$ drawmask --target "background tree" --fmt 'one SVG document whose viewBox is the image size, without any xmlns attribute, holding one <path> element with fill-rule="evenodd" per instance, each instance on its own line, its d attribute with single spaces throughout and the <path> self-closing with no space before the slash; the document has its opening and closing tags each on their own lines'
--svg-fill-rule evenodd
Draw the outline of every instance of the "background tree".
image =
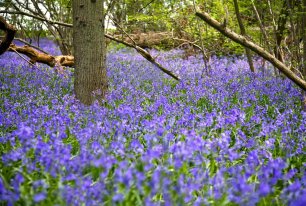
<svg viewBox="0 0 306 206">
<path fill-rule="evenodd" d="M 243 24 L 240 13 L 239 8 L 238 0 L 234 0 L 234 4 L 235 10 L 236 15 L 240 30 L 241 35 L 246 36 L 247 36 L 244 24 Z M 255 72 L 255 69 L 253 63 L 251 52 L 248 48 L 245 48 L 245 51 L 249 65 L 251 71 L 254 72 Z"/>
</svg>

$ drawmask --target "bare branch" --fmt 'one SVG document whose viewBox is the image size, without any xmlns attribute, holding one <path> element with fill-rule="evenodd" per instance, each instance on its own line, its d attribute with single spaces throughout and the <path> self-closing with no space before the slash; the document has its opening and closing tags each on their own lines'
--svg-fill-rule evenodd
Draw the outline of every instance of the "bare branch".
<svg viewBox="0 0 306 206">
<path fill-rule="evenodd" d="M 74 25 L 67 23 L 66 23 L 55 21 L 49 20 L 45 18 L 35 15 L 31 14 L 21 11 L 9 11 L 4 10 L 0 11 L 0 13 L 14 14 L 18 14 L 28 16 L 41 21 L 47 22 L 51 24 L 54 24 L 68 27 L 72 27 Z"/>
<path fill-rule="evenodd" d="M 146 8 L 152 3 L 156 0 L 151 0 L 150 2 L 145 5 L 145 6 L 138 10 L 138 14 L 139 13 Z"/>
<path fill-rule="evenodd" d="M 34 64 L 21 55 L 18 51 L 12 48 L 10 49 L 13 51 L 18 55 L 24 60 L 31 65 L 34 66 Z"/>
<path fill-rule="evenodd" d="M 137 45 L 133 38 L 117 23 L 113 18 L 109 16 L 109 17 L 118 28 L 132 41 L 134 45 Z"/>
<path fill-rule="evenodd" d="M 121 43 L 129 47 L 131 47 L 133 48 L 146 59 L 152 63 L 153 65 L 157 66 L 160 70 L 177 80 L 180 80 L 180 78 L 170 71 L 165 68 L 157 62 L 155 60 L 147 51 L 140 47 L 136 45 L 131 44 L 122 40 L 116 38 L 107 34 L 105 34 L 105 38 L 106 37 L 110 39 L 119 43 Z"/>
</svg>

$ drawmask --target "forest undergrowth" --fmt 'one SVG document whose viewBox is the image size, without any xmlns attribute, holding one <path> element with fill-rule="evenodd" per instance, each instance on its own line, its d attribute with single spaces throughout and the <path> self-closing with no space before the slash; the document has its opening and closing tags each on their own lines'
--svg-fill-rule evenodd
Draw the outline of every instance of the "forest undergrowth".
<svg viewBox="0 0 306 206">
<path fill-rule="evenodd" d="M 5 53 L 0 60 L 0 205 L 182 205 L 306 205 L 306 112 L 302 112 L 300 91 L 290 80 L 272 76 L 272 69 L 258 69 L 261 63 L 255 62 L 258 72 L 250 73 L 246 59 L 239 57 L 214 57 L 211 61 L 211 70 L 208 74 L 200 56 L 190 57 L 186 60 L 182 60 L 183 51 L 175 50 L 159 54 L 158 61 L 164 66 L 180 76 L 183 80 L 178 82 L 163 74 L 135 52 L 129 49 L 110 50 L 107 57 L 107 67 L 109 79 L 109 91 L 103 104 L 96 103 L 89 107 L 81 105 L 73 96 L 73 71 L 68 68 L 66 77 L 58 74 L 48 67 L 41 65 L 32 67 L 17 55 L 12 53 Z M 40 45 L 53 54 L 59 51 L 47 40 Z"/>
</svg>

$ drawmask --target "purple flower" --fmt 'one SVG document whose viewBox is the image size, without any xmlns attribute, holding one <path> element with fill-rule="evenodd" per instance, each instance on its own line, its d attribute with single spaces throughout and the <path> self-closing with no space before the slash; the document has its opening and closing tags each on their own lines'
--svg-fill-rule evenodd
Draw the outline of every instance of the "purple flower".
<svg viewBox="0 0 306 206">
<path fill-rule="evenodd" d="M 22 124 L 21 124 L 17 131 L 16 130 L 16 134 L 19 138 L 23 139 L 27 139 L 33 137 L 34 133 L 34 132 L 31 127 L 26 126 Z"/>
<path fill-rule="evenodd" d="M 124 198 L 124 195 L 120 193 L 118 193 L 114 195 L 112 199 L 114 202 L 122 202 Z"/>
<path fill-rule="evenodd" d="M 263 197 L 267 195 L 271 192 L 271 188 L 270 187 L 266 182 L 262 182 L 259 186 L 259 194 L 262 198 Z"/>
<path fill-rule="evenodd" d="M 293 200 L 289 203 L 289 206 L 302 206 L 306 205 L 306 191 L 303 191 L 305 192 L 298 197 Z"/>
<path fill-rule="evenodd" d="M 37 203 L 43 201 L 46 197 L 46 193 L 44 192 L 39 193 L 35 194 L 33 198 L 35 200 L 33 201 Z"/>
</svg>

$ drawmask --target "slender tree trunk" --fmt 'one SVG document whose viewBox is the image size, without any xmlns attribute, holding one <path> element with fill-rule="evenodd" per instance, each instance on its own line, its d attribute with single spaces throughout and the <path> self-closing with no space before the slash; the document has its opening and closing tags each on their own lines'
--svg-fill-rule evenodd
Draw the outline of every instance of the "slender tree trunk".
<svg viewBox="0 0 306 206">
<path fill-rule="evenodd" d="M 306 77 L 306 0 L 303 0 L 303 12 L 302 25 L 303 37 L 302 35 L 303 41 L 303 61 L 302 70 L 301 72 L 305 81 Z M 306 111 L 306 91 L 303 91 L 303 101 L 304 111 Z"/>
<path fill-rule="evenodd" d="M 256 18 L 258 21 L 259 25 L 262 35 L 263 42 L 265 43 L 270 53 L 272 53 L 272 50 L 270 46 L 270 42 L 269 42 L 267 33 L 265 27 L 261 18 L 257 9 L 256 5 L 255 5 L 253 0 L 251 0 L 253 9 L 255 13 L 256 17 Z"/>
<path fill-rule="evenodd" d="M 107 77 L 105 63 L 105 55 L 104 24 L 103 4 L 105 0 L 73 0 L 73 40 L 75 63 L 75 79 L 74 86 L 76 98 L 86 105 L 91 105 L 96 100 L 101 100 L 104 98 L 107 91 Z"/>
<path fill-rule="evenodd" d="M 278 21 L 276 33 L 276 44 L 274 49 L 275 55 L 278 60 L 282 62 L 284 62 L 283 56 L 281 51 L 282 51 L 281 47 L 281 43 L 283 39 L 284 32 L 286 28 L 286 24 L 289 13 L 289 9 L 287 4 L 287 0 L 283 0 L 283 8 L 282 6 L 281 12 L 279 16 Z"/>
<path fill-rule="evenodd" d="M 234 0 L 234 4 L 235 10 L 236 15 L 240 29 L 240 31 L 241 35 L 246 36 L 246 31 L 242 21 L 239 9 L 238 0 Z M 252 59 L 251 51 L 247 48 L 245 48 L 245 50 L 247 58 L 250 68 L 251 71 L 254 72 L 255 72 L 255 70 Z"/>
</svg>

